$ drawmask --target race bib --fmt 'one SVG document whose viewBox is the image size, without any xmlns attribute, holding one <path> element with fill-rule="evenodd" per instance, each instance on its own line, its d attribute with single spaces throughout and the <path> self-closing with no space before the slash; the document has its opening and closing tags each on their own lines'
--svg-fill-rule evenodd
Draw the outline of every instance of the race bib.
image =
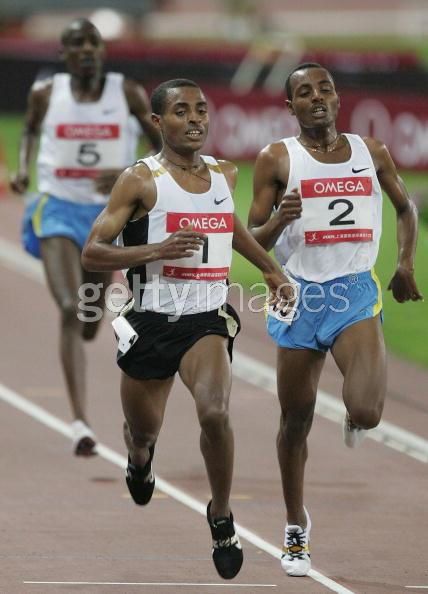
<svg viewBox="0 0 428 594">
<path fill-rule="evenodd" d="M 232 255 L 232 246 L 234 222 L 234 213 L 217 213 L 213 212 L 205 213 L 183 213 L 169 212 L 166 218 L 166 233 L 173 233 L 191 225 L 194 231 L 199 231 L 207 235 L 203 246 L 190 257 L 181 259 L 167 261 L 163 266 L 162 276 L 184 280 L 213 281 L 224 280 L 228 277 Z"/>
<path fill-rule="evenodd" d="M 60 178 L 95 178 L 102 169 L 116 168 L 122 164 L 124 151 L 123 142 L 123 135 L 121 135 L 121 127 L 117 124 L 71 124 L 60 124 L 56 126 L 56 132 L 55 175 Z"/>
<path fill-rule="evenodd" d="M 303 217 L 305 245 L 312 245 L 329 244 L 343 242 L 364 242 L 373 241 L 373 212 L 372 177 L 346 177 L 342 178 L 326 178 L 301 180 L 301 192 L 303 207 Z"/>
</svg>

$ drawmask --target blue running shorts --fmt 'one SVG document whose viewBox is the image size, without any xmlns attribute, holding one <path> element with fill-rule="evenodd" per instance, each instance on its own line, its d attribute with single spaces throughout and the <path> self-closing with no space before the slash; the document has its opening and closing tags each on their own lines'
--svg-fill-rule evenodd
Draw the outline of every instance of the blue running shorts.
<svg viewBox="0 0 428 594">
<path fill-rule="evenodd" d="M 267 326 L 268 332 L 278 346 L 293 349 L 311 349 L 326 352 L 333 344 L 337 336 L 347 327 L 360 321 L 381 314 L 382 320 L 382 298 L 380 284 L 374 270 L 337 278 L 324 283 L 309 282 L 299 278 L 294 279 L 301 285 L 299 301 L 295 316 L 291 324 L 287 324 L 270 315 L 267 316 Z"/>
<path fill-rule="evenodd" d="M 95 220 L 105 205 L 95 204 L 82 204 L 60 199 L 51 195 L 43 194 L 28 203 L 25 209 L 22 225 L 22 242 L 25 250 L 35 257 L 40 259 L 40 239 L 52 237 L 65 237 L 71 239 L 82 249 L 84 245 Z"/>
</svg>

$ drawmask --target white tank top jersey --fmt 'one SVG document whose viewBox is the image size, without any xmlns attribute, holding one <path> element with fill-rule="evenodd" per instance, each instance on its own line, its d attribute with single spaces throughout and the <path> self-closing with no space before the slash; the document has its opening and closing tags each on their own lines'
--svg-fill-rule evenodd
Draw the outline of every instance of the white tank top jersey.
<svg viewBox="0 0 428 594">
<path fill-rule="evenodd" d="M 51 95 L 47 112 L 43 121 L 37 165 L 39 191 L 73 202 L 88 204 L 101 204 L 106 203 L 108 196 L 96 192 L 93 180 L 102 169 L 124 169 L 135 161 L 136 151 L 141 128 L 135 117 L 131 116 L 123 89 L 124 75 L 116 73 L 107 73 L 102 95 L 97 102 L 76 102 L 71 91 L 71 76 L 67 73 L 54 74 Z"/>
<path fill-rule="evenodd" d="M 348 161 L 335 164 L 324 164 L 314 159 L 295 137 L 282 139 L 288 150 L 290 161 L 290 170 L 286 193 L 290 193 L 292 189 L 298 188 L 302 197 L 302 217 L 286 227 L 276 242 L 275 253 L 278 261 L 292 276 L 315 282 L 325 282 L 341 276 L 370 270 L 374 265 L 378 254 L 382 225 L 382 193 L 372 158 L 366 145 L 359 135 L 345 134 L 351 148 L 351 156 Z"/>
<path fill-rule="evenodd" d="M 125 271 L 131 290 L 143 309 L 171 315 L 193 314 L 210 311 L 219 308 L 227 299 L 227 280 L 232 258 L 232 245 L 234 225 L 234 203 L 227 181 L 218 163 L 213 157 L 201 156 L 208 168 L 211 179 L 210 189 L 204 193 L 191 193 L 183 189 L 160 163 L 153 156 L 137 161 L 143 163 L 151 170 L 155 182 L 157 193 L 156 203 L 152 210 L 143 218 L 128 222 L 118 238 L 118 244 L 125 246 L 160 243 L 165 240 L 174 232 L 191 225 L 194 231 L 202 231 L 207 237 L 204 245 L 190 257 L 180 259 L 157 261 Z"/>
</svg>

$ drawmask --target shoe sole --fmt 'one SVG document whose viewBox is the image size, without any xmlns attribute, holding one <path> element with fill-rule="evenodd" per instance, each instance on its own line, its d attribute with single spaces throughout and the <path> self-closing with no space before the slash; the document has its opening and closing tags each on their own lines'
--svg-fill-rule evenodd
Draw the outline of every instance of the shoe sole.
<svg viewBox="0 0 428 594">
<path fill-rule="evenodd" d="M 281 561 L 281 566 L 284 571 L 291 577 L 303 577 L 307 575 L 311 569 L 311 563 L 306 562 L 306 566 L 304 568 L 300 569 L 299 569 L 295 567 L 291 567 L 287 566 L 286 562 Z"/>
</svg>

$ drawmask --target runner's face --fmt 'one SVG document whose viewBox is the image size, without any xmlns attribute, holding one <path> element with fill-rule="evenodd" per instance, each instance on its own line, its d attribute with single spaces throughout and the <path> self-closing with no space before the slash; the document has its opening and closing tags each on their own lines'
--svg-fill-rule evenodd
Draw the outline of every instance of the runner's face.
<svg viewBox="0 0 428 594">
<path fill-rule="evenodd" d="M 177 88 L 168 90 L 164 114 L 155 119 L 158 123 L 165 143 L 178 152 L 195 152 L 201 149 L 206 139 L 208 131 L 209 120 L 206 100 L 200 89 L 195 87 L 179 87 Z"/>
<path fill-rule="evenodd" d="M 63 49 L 63 56 L 65 60 L 68 71 L 72 74 L 80 78 L 91 78 L 97 75 L 101 71 L 104 54 L 104 45 L 99 33 L 96 28 L 90 25 L 85 25 L 71 28 L 68 34 L 67 40 Z"/>
<path fill-rule="evenodd" d="M 331 75 L 324 68 L 310 68 L 304 70 L 298 71 L 292 76 L 291 80 L 292 98 L 287 103 L 289 110 L 297 119 L 302 128 L 320 128 L 327 127 L 335 122 L 340 104 Z"/>
</svg>

